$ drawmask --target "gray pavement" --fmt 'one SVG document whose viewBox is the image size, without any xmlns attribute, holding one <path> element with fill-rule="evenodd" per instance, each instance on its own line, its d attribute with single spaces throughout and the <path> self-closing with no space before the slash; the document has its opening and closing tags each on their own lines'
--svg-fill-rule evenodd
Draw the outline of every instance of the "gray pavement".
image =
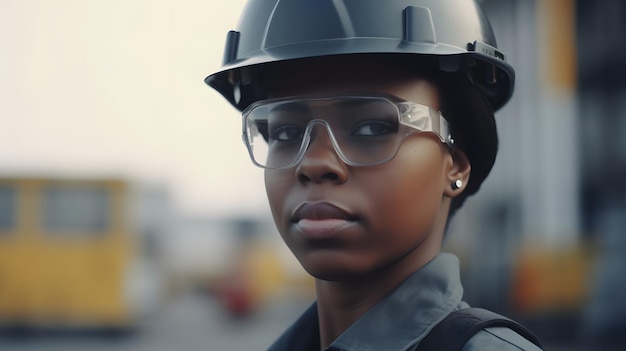
<svg viewBox="0 0 626 351">
<path fill-rule="evenodd" d="M 42 336 L 16 340 L 14 339 L 0 338 L 0 350 L 15 351 L 158 351 L 174 350 L 179 351 L 212 351 L 265 350 L 278 335 L 308 306 L 308 302 L 290 302 L 266 308 L 248 319 L 236 320 L 226 317 L 216 301 L 196 296 L 186 296 L 170 303 L 144 325 L 142 329 L 132 336 L 108 339 L 100 337 L 70 336 L 57 337 Z"/>
</svg>

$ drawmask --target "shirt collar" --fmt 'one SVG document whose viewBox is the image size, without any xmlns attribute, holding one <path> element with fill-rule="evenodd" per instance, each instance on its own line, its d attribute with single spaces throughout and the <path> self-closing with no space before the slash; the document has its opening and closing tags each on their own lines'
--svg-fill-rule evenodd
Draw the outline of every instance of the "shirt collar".
<svg viewBox="0 0 626 351">
<path fill-rule="evenodd" d="M 442 253 L 437 256 L 426 265 L 408 278 L 388 296 L 377 304 L 351 326 L 332 343 L 328 350 L 362 351 L 395 350 L 406 350 L 417 343 L 441 320 L 461 303 L 463 290 L 461 285 L 458 259 L 454 255 Z M 270 349 L 270 351 L 289 350 L 319 350 L 319 328 L 316 304 L 313 304 L 285 333 Z"/>
</svg>

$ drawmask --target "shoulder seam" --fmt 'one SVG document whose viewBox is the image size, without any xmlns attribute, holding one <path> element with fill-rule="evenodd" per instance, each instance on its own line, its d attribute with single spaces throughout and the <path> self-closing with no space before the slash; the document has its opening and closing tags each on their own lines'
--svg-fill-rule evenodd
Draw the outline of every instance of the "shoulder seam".
<svg viewBox="0 0 626 351">
<path fill-rule="evenodd" d="M 492 328 L 486 328 L 481 330 L 504 342 L 520 350 L 525 351 L 525 349 L 521 348 L 519 345 L 515 344 L 510 341 L 503 338 L 495 334 L 489 330 L 487 330 Z M 525 338 L 514 330 L 510 328 L 506 327 L 492 327 L 495 328 L 507 329 L 520 336 L 520 338 Z"/>
</svg>

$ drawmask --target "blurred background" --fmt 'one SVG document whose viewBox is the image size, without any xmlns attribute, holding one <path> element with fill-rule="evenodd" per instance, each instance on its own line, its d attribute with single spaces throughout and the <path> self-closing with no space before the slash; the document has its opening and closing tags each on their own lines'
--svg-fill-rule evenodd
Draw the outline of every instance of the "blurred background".
<svg viewBox="0 0 626 351">
<path fill-rule="evenodd" d="M 0 0 L 0 350 L 219 350 L 265 349 L 314 299 L 313 284 L 281 242 L 271 222 L 260 170 L 252 166 L 241 142 L 239 115 L 223 98 L 203 84 L 203 78 L 220 66 L 226 31 L 234 29 L 245 1 Z M 501 148 L 494 170 L 481 189 L 453 219 L 445 249 L 460 255 L 467 302 L 515 317 L 535 331 L 550 349 L 585 350 L 608 349 L 623 350 L 626 346 L 626 186 L 626 98 L 626 3 L 620 0 L 482 0 L 482 5 L 492 22 L 500 48 L 517 72 L 516 92 L 510 103 L 497 114 Z"/>
</svg>

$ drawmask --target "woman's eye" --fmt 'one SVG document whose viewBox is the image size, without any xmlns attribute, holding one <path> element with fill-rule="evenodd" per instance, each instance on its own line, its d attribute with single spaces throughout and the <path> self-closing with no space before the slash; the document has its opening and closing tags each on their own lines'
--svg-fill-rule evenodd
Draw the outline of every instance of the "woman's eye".
<svg viewBox="0 0 626 351">
<path fill-rule="evenodd" d="M 302 139 L 303 134 L 302 129 L 296 126 L 285 125 L 275 128 L 273 128 L 270 134 L 270 140 L 281 141 L 281 142 L 292 141 L 298 141 Z"/>
<path fill-rule="evenodd" d="M 362 123 L 357 127 L 353 133 L 353 135 L 358 136 L 378 136 L 396 132 L 395 126 L 390 123 L 382 121 L 368 121 Z"/>
</svg>

